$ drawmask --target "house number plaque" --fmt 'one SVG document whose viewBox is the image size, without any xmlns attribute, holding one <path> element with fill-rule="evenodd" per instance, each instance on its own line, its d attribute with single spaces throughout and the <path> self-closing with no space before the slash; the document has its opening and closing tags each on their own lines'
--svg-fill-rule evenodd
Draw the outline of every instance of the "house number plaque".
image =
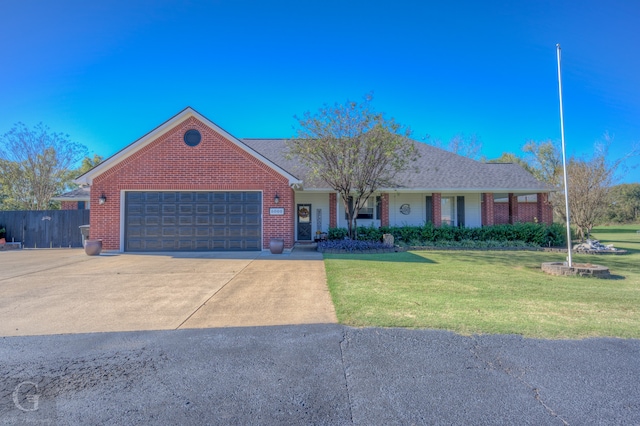
<svg viewBox="0 0 640 426">
<path fill-rule="evenodd" d="M 284 215 L 284 208 L 270 208 L 269 213 L 271 215 Z"/>
</svg>

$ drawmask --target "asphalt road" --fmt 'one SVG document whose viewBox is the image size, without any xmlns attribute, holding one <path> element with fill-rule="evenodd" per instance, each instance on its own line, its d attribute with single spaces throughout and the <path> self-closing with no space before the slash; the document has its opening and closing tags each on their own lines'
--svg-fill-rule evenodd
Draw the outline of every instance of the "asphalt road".
<svg viewBox="0 0 640 426">
<path fill-rule="evenodd" d="M 640 340 L 603 339 L 546 341 L 510 336 L 461 336 L 442 331 L 391 329 L 355 329 L 332 324 L 312 325 L 79 334 L 0 338 L 0 424 L 179 424 L 184 425 L 217 424 L 509 424 L 530 425 L 640 424 Z"/>
</svg>

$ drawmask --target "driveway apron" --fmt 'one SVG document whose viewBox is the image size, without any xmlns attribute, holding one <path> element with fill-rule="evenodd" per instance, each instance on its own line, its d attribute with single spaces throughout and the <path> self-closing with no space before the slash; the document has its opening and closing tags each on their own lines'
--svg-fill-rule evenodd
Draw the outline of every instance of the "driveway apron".
<svg viewBox="0 0 640 426">
<path fill-rule="evenodd" d="M 277 257 L 259 253 L 166 253 L 149 255 L 139 254 L 105 254 L 93 257 L 86 256 L 82 250 L 60 249 L 56 250 L 25 250 L 0 253 L 0 336 L 9 336 L 193 328 L 256 325 L 324 323 L 336 323 L 335 312 L 327 289 L 323 262 L 318 254 L 311 256 L 290 254 Z"/>
</svg>

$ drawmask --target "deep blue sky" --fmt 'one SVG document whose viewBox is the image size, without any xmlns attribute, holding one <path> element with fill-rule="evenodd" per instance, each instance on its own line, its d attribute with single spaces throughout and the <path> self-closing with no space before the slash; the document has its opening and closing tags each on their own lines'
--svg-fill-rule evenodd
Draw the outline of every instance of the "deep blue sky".
<svg viewBox="0 0 640 426">
<path fill-rule="evenodd" d="M 555 43 L 561 43 L 567 152 L 587 156 L 606 131 L 614 137 L 609 155 L 617 159 L 640 140 L 640 2 L 634 0 L 580 1 L 328 1 L 59 1 L 7 0 L 0 7 L 0 135 L 19 121 L 32 125 L 42 121 L 54 131 L 67 133 L 95 153 L 108 157 L 189 105 L 237 137 L 290 137 L 293 133 L 294 115 L 347 99 L 360 100 L 364 94 L 373 91 L 375 108 L 411 127 L 417 140 L 426 135 L 446 141 L 458 133 L 480 137 L 486 158 L 496 158 L 504 151 L 518 153 L 526 140 L 560 140 Z M 640 168 L 633 169 L 621 178 L 627 182 L 640 182 Z M 628 165 L 639 165 L 637 157 Z"/>
</svg>

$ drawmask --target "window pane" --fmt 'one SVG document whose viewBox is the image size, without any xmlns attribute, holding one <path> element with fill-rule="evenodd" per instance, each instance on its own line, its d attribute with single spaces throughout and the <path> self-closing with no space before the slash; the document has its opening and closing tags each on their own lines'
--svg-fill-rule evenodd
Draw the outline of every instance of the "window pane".
<svg viewBox="0 0 640 426">
<path fill-rule="evenodd" d="M 454 197 L 441 197 L 441 220 L 443 225 L 445 224 L 450 225 L 454 225 Z"/>
</svg>

